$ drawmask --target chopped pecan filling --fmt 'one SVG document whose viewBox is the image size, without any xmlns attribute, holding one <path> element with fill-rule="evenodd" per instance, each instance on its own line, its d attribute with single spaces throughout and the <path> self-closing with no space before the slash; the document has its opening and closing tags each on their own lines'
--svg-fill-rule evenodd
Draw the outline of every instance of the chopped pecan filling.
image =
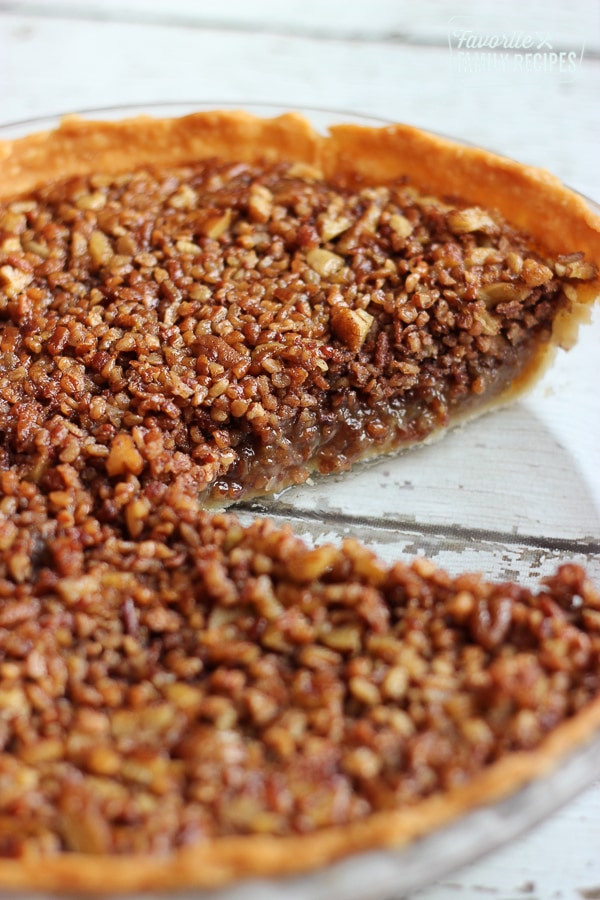
<svg viewBox="0 0 600 900">
<path fill-rule="evenodd" d="M 424 561 L 387 568 L 355 542 L 309 549 L 289 532 L 260 521 L 246 529 L 233 517 L 201 511 L 198 497 L 232 499 L 304 480 L 312 466 L 324 472 L 345 468 L 362 455 L 420 440 L 483 397 L 492 397 L 518 376 L 533 348 L 548 338 L 555 315 L 569 302 L 571 280 L 596 276 L 580 253 L 547 261 L 490 211 L 444 204 L 399 183 L 378 188 L 327 183 L 307 167 L 206 164 L 69 180 L 3 205 L 0 210 L 0 783 L 0 856 L 26 858 L 61 853 L 160 853 L 214 837 L 242 834 L 296 835 L 351 822 L 460 786 L 509 752 L 537 747 L 547 733 L 599 694 L 600 600 L 579 568 L 566 565 L 537 592 L 468 575 L 453 579 Z"/>
<path fill-rule="evenodd" d="M 491 212 L 448 205 L 397 183 L 377 188 L 327 183 L 305 165 L 255 166 L 212 162 L 175 169 L 152 169 L 121 176 L 93 175 L 39 189 L 33 196 L 3 204 L 0 213 L 0 317 L 3 332 L 0 368 L 0 423 L 6 436 L 2 461 L 37 483 L 60 461 L 74 465 L 88 484 L 100 480 L 107 495 L 103 517 L 114 515 L 113 479 L 131 474 L 147 483 L 189 473 L 205 496 L 229 500 L 304 481 L 312 467 L 324 472 L 346 468 L 360 457 L 419 441 L 471 406 L 491 399 L 521 372 L 532 349 L 549 338 L 554 317 L 568 301 L 570 279 L 592 279 L 596 270 L 578 255 L 548 262 Z"/>
<path fill-rule="evenodd" d="M 549 731 L 584 707 L 600 690 L 600 598 L 576 566 L 565 566 L 536 593 L 513 584 L 491 584 L 472 574 L 452 579 L 423 560 L 386 567 L 355 541 L 309 549 L 289 531 L 260 521 L 243 528 L 235 517 L 199 511 L 193 483 L 148 488 L 127 503 L 127 518 L 141 522 L 136 542 L 93 516 L 93 500 L 70 463 L 56 469 L 56 482 L 48 493 L 8 472 L 1 475 L 3 523 L 0 530 L 0 854 L 15 857 L 64 852 L 159 853 L 194 842 L 231 834 L 300 834 L 361 819 L 376 811 L 409 806 L 435 793 L 459 786 L 509 752 L 536 747 Z"/>
</svg>

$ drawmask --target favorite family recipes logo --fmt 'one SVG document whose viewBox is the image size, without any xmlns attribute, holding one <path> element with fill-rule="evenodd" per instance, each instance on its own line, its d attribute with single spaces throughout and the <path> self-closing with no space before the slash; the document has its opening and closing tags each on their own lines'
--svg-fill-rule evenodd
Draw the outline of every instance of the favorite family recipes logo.
<svg viewBox="0 0 600 900">
<path fill-rule="evenodd" d="M 464 77 L 476 77 L 484 81 L 508 79 L 512 80 L 533 79 L 548 77 L 565 82 L 574 80 L 583 60 L 584 46 L 576 37 L 565 40 L 565 36 L 561 34 L 560 41 L 542 27 L 534 29 L 498 28 L 487 22 L 466 17 L 455 17 L 449 21 L 448 37 L 454 73 Z"/>
</svg>

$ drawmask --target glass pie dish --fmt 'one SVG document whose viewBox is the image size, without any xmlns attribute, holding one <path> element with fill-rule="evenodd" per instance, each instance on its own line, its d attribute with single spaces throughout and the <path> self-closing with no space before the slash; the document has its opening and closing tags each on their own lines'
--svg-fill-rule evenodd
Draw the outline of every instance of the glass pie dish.
<svg viewBox="0 0 600 900">
<path fill-rule="evenodd" d="M 592 579 L 600 581 L 599 543 L 600 503 L 597 456 L 598 401 L 592 390 L 593 343 L 598 329 L 597 317 L 570 355 L 562 358 L 526 400 L 449 434 L 442 443 L 359 466 L 346 475 L 315 479 L 299 488 L 291 488 L 270 500 L 239 503 L 234 510 L 245 522 L 258 515 L 291 523 L 308 541 L 339 540 L 351 534 L 373 548 L 385 561 L 424 555 L 451 572 L 480 570 L 496 580 L 509 579 L 529 584 L 567 560 L 585 564 Z M 359 854 L 309 876 L 253 885 L 245 884 L 217 894 L 222 897 L 280 894 L 310 898 L 334 894 L 340 898 L 382 897 L 391 891 L 409 891 L 492 849 L 538 821 L 598 775 L 596 741 L 578 751 L 547 778 L 531 784 L 500 804 L 482 809 L 404 849 Z M 139 113 L 175 116 L 192 110 L 186 106 L 158 107 L 91 111 L 90 118 L 121 118 Z M 317 128 L 352 119 L 348 114 L 303 110 Z M 55 122 L 37 121 L 4 128 L 4 139 L 50 126 Z M 277 114 L 278 109 L 244 108 L 263 115 Z"/>
</svg>

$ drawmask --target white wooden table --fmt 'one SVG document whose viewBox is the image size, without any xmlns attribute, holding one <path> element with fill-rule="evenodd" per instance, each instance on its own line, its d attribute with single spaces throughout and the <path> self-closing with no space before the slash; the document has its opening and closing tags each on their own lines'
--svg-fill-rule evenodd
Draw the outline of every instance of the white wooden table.
<svg viewBox="0 0 600 900">
<path fill-rule="evenodd" d="M 483 0 L 428 0 L 418 4 L 402 0 L 294 0 L 288 3 L 272 0 L 222 0 L 218 3 L 190 0 L 40 0 L 36 2 L 0 2 L 0 124 L 50 114 L 100 107 L 165 101 L 263 103 L 348 110 L 413 124 L 459 137 L 551 170 L 573 187 L 600 202 L 600 7 L 595 0 L 534 0 L 530 2 Z M 576 900 L 600 898 L 600 785 L 596 785 L 528 836 L 416 894 L 413 900 L 486 900 Z M 576 429 L 580 439 L 570 456 L 589 495 L 564 513 L 566 530 L 598 540 L 600 516 L 600 402 L 597 381 L 600 318 L 597 314 L 580 347 L 559 364 L 544 398 L 552 414 L 552 429 L 558 448 Z M 472 47 L 473 39 L 483 34 L 509 43 L 502 66 L 492 59 L 489 47 Z M 534 514 L 541 530 L 552 516 L 552 498 L 541 481 Z M 432 522 L 444 522 L 445 508 L 431 505 Z M 435 485 L 422 482 L 420 498 L 426 504 Z M 461 456 L 460 440 L 446 451 Z M 589 559 L 598 575 L 600 560 Z M 513 422 L 528 414 L 525 406 Z"/>
</svg>

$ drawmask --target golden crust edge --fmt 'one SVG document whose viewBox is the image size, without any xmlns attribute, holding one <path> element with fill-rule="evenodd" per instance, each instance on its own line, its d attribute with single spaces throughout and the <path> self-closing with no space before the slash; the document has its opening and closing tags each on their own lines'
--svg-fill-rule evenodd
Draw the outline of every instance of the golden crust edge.
<svg viewBox="0 0 600 900">
<path fill-rule="evenodd" d="M 92 121 L 73 115 L 64 117 L 56 129 L 32 134 L 15 140 L 0 142 L 0 198 L 31 191 L 46 181 L 99 171 L 110 173 L 126 172 L 144 165 L 179 164 L 217 156 L 225 160 L 256 161 L 262 158 L 272 162 L 283 158 L 316 165 L 320 157 L 321 138 L 306 119 L 291 113 L 264 120 L 242 111 L 222 111 L 214 110 L 171 119 L 143 116 L 115 121 Z"/>
<path fill-rule="evenodd" d="M 467 814 L 508 798 L 529 784 L 551 774 L 574 749 L 582 749 L 600 728 L 600 697 L 551 732 L 536 749 L 511 754 L 484 770 L 464 787 L 433 796 L 410 808 L 376 813 L 364 820 L 303 835 L 286 837 L 266 836 L 246 836 L 221 838 L 190 846 L 164 857 L 73 854 L 27 860 L 0 860 L 0 882 L 2 888 L 73 892 L 112 892 L 222 887 L 248 878 L 293 876 L 322 867 L 359 852 L 402 847 L 431 834 Z"/>
</svg>

